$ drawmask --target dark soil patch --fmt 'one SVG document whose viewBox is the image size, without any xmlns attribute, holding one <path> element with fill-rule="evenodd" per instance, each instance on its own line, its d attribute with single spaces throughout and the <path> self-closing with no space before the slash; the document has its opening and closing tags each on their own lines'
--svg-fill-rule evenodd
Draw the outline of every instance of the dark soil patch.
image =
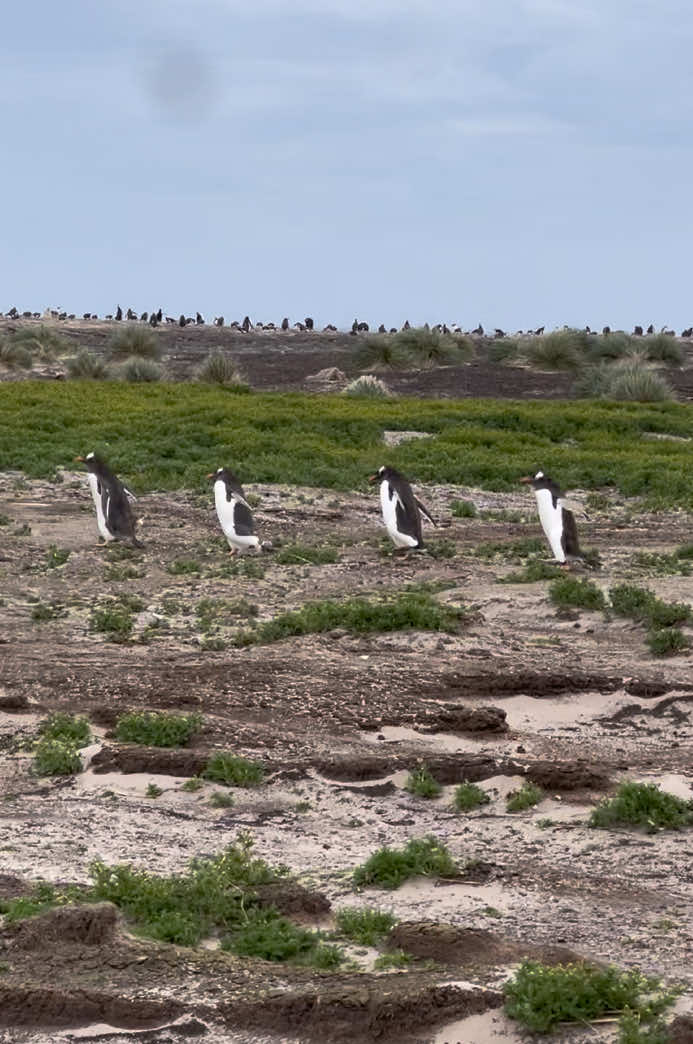
<svg viewBox="0 0 693 1044">
<path fill-rule="evenodd" d="M 555 672 L 540 673 L 520 669 L 501 674 L 479 673 L 466 675 L 448 674 L 435 680 L 428 691 L 428 695 L 440 698 L 461 697 L 484 698 L 501 698 L 505 696 L 526 695 L 533 698 L 551 698 L 559 695 L 591 691 L 610 693 L 622 687 L 624 679 L 603 674 Z"/>
<path fill-rule="evenodd" d="M 19 877 L 12 874 L 0 873 L 0 899 L 5 900 L 17 898 L 28 894 L 31 888 L 30 884 Z"/>
<path fill-rule="evenodd" d="M 58 942 L 65 944 L 78 943 L 88 946 L 102 946 L 113 939 L 119 919 L 117 908 L 112 903 L 97 903 L 99 904 L 58 907 L 37 916 L 20 921 L 14 931 L 12 946 L 22 950 L 33 950 Z"/>
<path fill-rule="evenodd" d="M 386 942 L 389 949 L 400 949 L 417 957 L 434 960 L 439 963 L 460 965 L 471 964 L 495 965 L 513 962 L 528 958 L 536 959 L 548 964 L 568 963 L 584 959 L 571 950 L 561 946 L 542 946 L 515 942 L 484 929 L 471 929 L 433 922 L 401 922 L 392 929 Z"/>
<path fill-rule="evenodd" d="M 183 1014 L 185 1009 L 173 1000 L 157 1001 L 146 999 L 127 998 L 94 990 L 74 990 L 44 987 L 0 985 L 0 1025 L 11 1026 L 74 1026 L 94 1022 L 104 1022 L 126 1028 L 160 1024 Z"/>
<path fill-rule="evenodd" d="M 127 774 L 132 773 L 148 773 L 187 777 L 197 776 L 203 771 L 209 755 L 184 749 L 134 748 L 104 746 L 93 758 L 91 764 L 94 772 L 99 774 L 117 771 Z"/>
<path fill-rule="evenodd" d="M 288 881 L 280 881 L 257 886 L 254 890 L 259 898 L 260 905 L 276 907 L 285 916 L 298 916 L 318 917 L 329 913 L 332 904 L 322 893 L 310 890 L 296 882 Z"/>
<path fill-rule="evenodd" d="M 380 717 L 375 724 L 372 719 L 365 717 L 360 721 L 360 727 L 367 731 L 390 725 L 398 726 L 407 725 L 423 733 L 431 733 L 441 731 L 458 734 L 487 732 L 496 733 L 507 733 L 506 713 L 502 708 L 484 706 L 473 708 L 449 705 L 432 711 L 426 711 L 411 715 L 402 714 Z"/>
</svg>

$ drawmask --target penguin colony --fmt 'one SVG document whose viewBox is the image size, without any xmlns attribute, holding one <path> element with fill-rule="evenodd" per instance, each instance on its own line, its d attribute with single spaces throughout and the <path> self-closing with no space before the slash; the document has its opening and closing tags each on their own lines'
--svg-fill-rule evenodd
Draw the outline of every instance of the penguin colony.
<svg viewBox="0 0 693 1044">
<path fill-rule="evenodd" d="M 407 478 L 391 466 L 382 466 L 368 479 L 371 484 L 378 484 L 384 525 L 397 551 L 418 550 L 423 549 L 422 519 L 436 525 L 429 511 L 414 493 Z M 91 452 L 75 459 L 87 466 L 88 479 L 95 508 L 98 533 L 106 542 L 127 541 L 137 547 L 143 546 L 135 535 L 135 522 L 130 503 L 135 498 L 113 473 L 102 459 Z M 541 471 L 534 475 L 522 477 L 518 481 L 532 486 L 535 494 L 540 522 L 555 560 L 565 568 L 582 559 L 575 520 L 570 504 L 558 485 Z M 213 483 L 215 507 L 220 526 L 228 543 L 231 554 L 262 551 L 270 548 L 270 544 L 262 544 L 255 532 L 253 515 L 239 479 L 229 469 L 220 468 L 207 476 Z"/>
</svg>

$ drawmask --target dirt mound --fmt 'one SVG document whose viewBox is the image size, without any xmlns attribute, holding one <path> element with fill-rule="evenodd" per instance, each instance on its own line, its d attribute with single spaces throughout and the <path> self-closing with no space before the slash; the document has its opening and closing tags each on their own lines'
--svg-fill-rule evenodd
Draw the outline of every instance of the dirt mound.
<svg viewBox="0 0 693 1044">
<path fill-rule="evenodd" d="M 113 939 L 119 918 L 116 907 L 110 903 L 100 903 L 92 905 L 85 905 L 58 907 L 37 916 L 22 921 L 18 924 L 12 946 L 22 950 L 33 950 L 57 942 L 62 943 L 79 943 L 89 946 L 101 946 Z"/>
<path fill-rule="evenodd" d="M 473 964 L 496 965 L 531 957 L 539 959 L 548 964 L 566 963 L 583 959 L 569 948 L 558 946 L 537 946 L 515 942 L 484 929 L 470 929 L 432 922 L 401 922 L 392 929 L 386 942 L 390 949 L 400 949 L 420 958 L 431 959 L 444 964 Z"/>
<path fill-rule="evenodd" d="M 546 698 L 567 693 L 591 691 L 606 693 L 615 691 L 623 685 L 623 679 L 606 675 L 581 672 L 571 673 L 564 672 L 546 673 L 519 670 L 501 675 L 481 673 L 467 675 L 449 674 L 436 681 L 433 689 L 438 697 L 448 698 L 452 695 L 472 697 L 499 697 L 524 694 L 534 698 Z"/>
<path fill-rule="evenodd" d="M 586 789 L 605 790 L 610 784 L 610 778 L 608 773 L 603 769 L 592 764 L 578 760 L 574 761 L 555 761 L 541 760 L 528 765 L 526 769 L 527 779 L 539 786 L 550 791 L 569 791 Z"/>
<path fill-rule="evenodd" d="M 0 899 L 6 900 L 20 897 L 27 894 L 30 890 L 30 885 L 19 877 L 11 874 L 4 873 L 0 873 Z"/>
<path fill-rule="evenodd" d="M 228 1025 L 271 1032 L 300 1034 L 301 1040 L 332 1044 L 344 1041 L 375 1042 L 400 1042 L 419 1027 L 430 1028 L 438 1024 L 486 1011 L 502 1005 L 502 994 L 493 990 L 468 988 L 444 984 L 418 983 L 409 976 L 405 978 L 386 976 L 377 983 L 327 988 L 317 992 L 277 992 L 263 998 L 259 1003 L 224 1005 L 220 1010 Z"/>
<path fill-rule="evenodd" d="M 205 768 L 208 758 L 207 754 L 183 749 L 133 748 L 105 747 L 92 757 L 91 766 L 95 773 L 107 773 L 117 771 L 127 774 L 132 773 L 148 773 L 187 777 L 199 775 Z"/>
<path fill-rule="evenodd" d="M 274 906 L 283 914 L 288 916 L 297 915 L 319 916 L 328 913 L 331 907 L 331 902 L 322 893 L 309 890 L 296 882 L 288 881 L 279 881 L 258 886 L 255 890 L 262 906 Z"/>
<path fill-rule="evenodd" d="M 0 711 L 11 712 L 21 711 L 28 709 L 28 696 L 19 693 L 13 694 L 7 694 L 0 691 Z"/>
<path fill-rule="evenodd" d="M 693 1044 L 693 1016 L 689 1015 L 680 1015 L 673 1020 L 669 1028 L 669 1038 L 670 1044 Z"/>
<path fill-rule="evenodd" d="M 103 1022 L 122 1027 L 140 1027 L 159 1024 L 164 1021 L 176 1018 L 184 1013 L 182 1006 L 173 1000 L 159 1001 L 121 997 L 94 990 L 66 990 L 38 987 L 0 986 L 0 1025 L 11 1026 L 75 1026 L 83 1023 Z"/>
</svg>

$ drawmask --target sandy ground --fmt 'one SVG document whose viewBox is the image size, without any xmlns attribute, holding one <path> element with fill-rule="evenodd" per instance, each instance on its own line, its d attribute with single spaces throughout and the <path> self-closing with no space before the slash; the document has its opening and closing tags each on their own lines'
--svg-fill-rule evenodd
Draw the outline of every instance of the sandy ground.
<svg viewBox="0 0 693 1044">
<path fill-rule="evenodd" d="M 233 577 L 209 498 L 154 493 L 138 500 L 144 550 L 120 563 L 99 543 L 84 475 L 66 471 L 58 484 L 0 475 L 0 512 L 10 520 L 0 531 L 0 687 L 0 882 L 86 882 L 90 861 L 131 862 L 161 874 L 181 870 L 192 857 L 215 854 L 246 829 L 267 862 L 286 864 L 306 888 L 327 898 L 332 910 L 302 919 L 329 928 L 334 910 L 345 905 L 381 906 L 409 924 L 413 951 L 438 963 L 389 974 L 373 972 L 374 950 L 355 955 L 362 970 L 323 974 L 164 946 L 133 937 L 122 923 L 96 947 L 51 943 L 22 955 L 4 937 L 0 983 L 0 1041 L 124 1040 L 237 1042 L 371 1040 L 485 1043 L 524 1039 L 500 1012 L 498 990 L 522 956 L 556 948 L 684 984 L 680 1011 L 693 1011 L 693 834 L 594 831 L 585 824 L 591 808 L 623 778 L 656 783 L 683 797 L 693 796 L 693 660 L 689 654 L 659 661 L 648 654 L 642 627 L 597 612 L 557 611 L 547 599 L 548 583 L 500 584 L 520 564 L 505 553 L 482 558 L 479 545 L 539 536 L 530 495 L 432 487 L 419 491 L 443 525 L 430 533 L 430 552 L 401 558 L 384 555 L 375 496 L 255 486 L 257 529 L 276 547 L 295 540 L 335 548 L 339 559 L 330 565 L 278 565 L 272 553 L 263 555 L 264 578 Z M 416 632 L 354 637 L 341 630 L 240 649 L 230 644 L 253 604 L 261 621 L 314 598 L 383 593 L 412 584 L 435 584 L 440 599 L 469 607 L 469 618 L 456 634 Z M 667 550 L 691 540 L 691 518 L 679 512 L 649 517 L 616 497 L 581 526 L 583 544 L 598 549 L 603 569 L 590 575 L 603 590 L 625 579 L 644 583 L 669 600 L 692 601 L 693 577 L 646 575 L 633 561 L 637 550 Z M 351 871 L 381 845 L 398 846 L 429 833 L 444 841 L 465 872 L 457 881 L 413 880 L 394 892 L 352 890 Z M 94 742 L 82 752 L 85 771 L 65 781 L 33 776 L 30 751 L 41 719 L 57 709 L 88 715 Z M 205 727 L 185 750 L 163 751 L 117 744 L 112 732 L 118 713 L 143 708 L 201 712 Z M 232 809 L 210 805 L 215 783 L 191 793 L 181 788 L 216 748 L 263 760 L 268 780 L 256 790 L 235 790 Z M 124 592 L 143 602 L 130 642 L 116 645 L 88 629 L 91 609 Z M 486 933 L 485 952 L 466 962 L 431 937 L 430 923 Z M 444 786 L 440 798 L 425 802 L 403 789 L 409 770 L 423 761 Z M 462 816 L 451 806 L 455 786 L 466 779 L 477 781 L 492 800 L 479 810 Z M 545 797 L 526 813 L 507 813 L 504 798 L 527 778 L 543 786 Z M 559 1033 L 564 1041 L 613 1041 L 613 1024 Z M 228 602 L 209 632 L 202 631 L 196 607 L 210 597 Z M 456 520 L 448 508 L 452 498 L 472 499 L 483 517 Z M 60 616 L 42 623 L 31 619 L 36 604 L 57 606 Z M 176 575 L 168 570 L 181 559 L 195 559 L 200 571 Z M 46 565 L 51 545 L 71 552 L 63 566 Z M 129 579 L 113 579 L 113 565 L 132 568 Z M 156 800 L 145 795 L 152 782 L 163 791 Z"/>
</svg>

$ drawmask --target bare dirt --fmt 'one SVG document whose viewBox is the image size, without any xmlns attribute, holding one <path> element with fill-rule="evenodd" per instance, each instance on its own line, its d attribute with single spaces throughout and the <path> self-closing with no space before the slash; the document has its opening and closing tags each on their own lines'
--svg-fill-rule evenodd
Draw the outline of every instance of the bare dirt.
<svg viewBox="0 0 693 1044">
<path fill-rule="evenodd" d="M 59 910 L 18 927 L 0 923 L 0 1041 L 36 1044 L 71 1040 L 261 1042 L 391 1041 L 407 1044 L 525 1040 L 502 1014 L 500 989 L 515 965 L 527 954 L 553 962 L 577 955 L 682 982 L 681 1016 L 693 1014 L 693 835 L 689 832 L 595 831 L 585 825 L 591 807 L 624 779 L 653 781 L 685 797 L 693 794 L 693 660 L 689 654 L 658 661 L 647 652 L 643 627 L 598 612 L 556 611 L 547 598 L 547 583 L 500 584 L 518 562 L 480 557 L 479 544 L 540 535 L 527 493 L 497 494 L 457 487 L 429 487 L 419 491 L 443 527 L 426 531 L 432 551 L 397 558 L 384 554 L 376 496 L 256 485 L 256 521 L 263 540 L 334 546 L 339 561 L 326 565 L 278 565 L 272 552 L 261 556 L 264 579 L 231 576 L 210 499 L 184 493 L 143 495 L 137 502 L 145 548 L 119 564 L 99 542 L 85 476 L 66 469 L 60 482 L 27 481 L 19 474 L 0 475 L 0 611 L 0 898 L 23 894 L 33 881 L 86 882 L 91 861 L 130 862 L 156 873 L 180 872 L 192 857 L 217 854 L 243 830 L 253 834 L 258 856 L 289 866 L 299 884 L 264 897 L 303 923 L 329 930 L 335 910 L 344 905 L 383 906 L 400 919 L 387 945 L 415 955 L 407 971 L 374 972 L 375 950 L 351 951 L 359 969 L 326 973 L 151 942 L 135 935 L 112 906 Z M 353 636 L 341 630 L 240 649 L 231 640 L 253 605 L 261 621 L 317 597 L 375 594 L 423 583 L 436 585 L 439 599 L 466 605 L 469 617 L 456 634 L 416 632 Z M 607 508 L 580 524 L 583 545 L 599 550 L 603 569 L 589 576 L 604 590 L 625 579 L 645 583 L 667 600 L 691 601 L 693 578 L 642 575 L 633 564 L 634 550 L 666 551 L 691 540 L 692 518 L 681 512 L 646 516 L 634 504 L 613 496 Z M 350 872 L 378 848 L 431 834 L 447 844 L 462 872 L 450 881 L 413 880 L 394 892 L 353 890 Z M 31 748 L 40 721 L 56 709 L 88 716 L 95 742 L 83 751 L 84 772 L 63 780 L 33 775 Z M 112 733 L 118 714 L 139 708 L 201 712 L 204 730 L 184 749 L 162 750 L 119 744 Z M 267 782 L 254 790 L 234 790 L 235 806 L 219 810 L 210 803 L 216 783 L 190 793 L 181 788 L 218 748 L 262 760 Z M 89 629 L 91 609 L 124 592 L 144 602 L 130 641 L 117 645 Z M 427 802 L 403 789 L 408 772 L 423 762 L 444 786 L 441 797 Z M 524 813 L 507 813 L 504 797 L 528 778 L 545 789 L 541 803 Z M 466 816 L 452 809 L 454 787 L 475 780 L 492 800 Z M 613 1026 L 561 1030 L 560 1041 L 613 1041 Z M 326 361 L 285 353 L 296 387 Z M 229 603 L 207 633 L 196 610 L 203 598 Z M 456 520 L 448 507 L 452 498 L 472 499 L 483 517 Z M 50 569 L 46 555 L 52 544 L 70 553 L 64 565 Z M 40 623 L 31 617 L 38 604 L 56 607 L 57 617 Z M 196 560 L 198 573 L 171 573 L 180 559 Z M 116 563 L 137 573 L 126 580 L 109 578 Z M 453 557 L 436 557 L 443 539 L 453 547 Z M 145 796 L 151 782 L 164 791 L 156 800 Z M 682 1018 L 677 1039 L 691 1040 Z"/>
</svg>

